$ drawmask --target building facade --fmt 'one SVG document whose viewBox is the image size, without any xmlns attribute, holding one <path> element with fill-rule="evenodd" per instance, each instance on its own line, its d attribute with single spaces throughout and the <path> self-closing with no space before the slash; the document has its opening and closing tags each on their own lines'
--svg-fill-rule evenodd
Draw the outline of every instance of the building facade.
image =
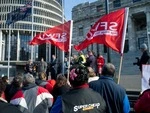
<svg viewBox="0 0 150 113">
<path fill-rule="evenodd" d="M 150 49 L 150 1 L 148 0 L 109 0 L 109 12 L 114 11 L 121 8 L 128 7 L 129 7 L 129 14 L 128 19 L 127 32 L 125 42 L 125 47 L 124 51 L 125 53 L 132 52 L 136 52 L 139 48 L 142 43 L 147 43 L 145 44 L 149 45 L 149 51 Z M 72 10 L 72 18 L 74 22 L 73 25 L 73 44 L 77 44 L 80 42 L 85 39 L 86 34 L 91 27 L 99 18 L 105 14 L 106 14 L 105 4 L 105 0 L 98 0 L 95 2 L 90 3 L 88 2 L 75 6 Z M 87 48 L 83 51 L 92 50 L 96 53 L 102 53 L 100 54 L 107 53 L 107 49 L 105 46 L 98 44 L 92 44 Z M 112 54 L 115 51 L 111 51 Z M 73 52 L 75 52 L 74 49 Z"/>
<path fill-rule="evenodd" d="M 32 38 L 31 33 L 32 35 L 32 27 L 33 29 L 33 36 L 34 36 L 39 33 L 43 32 L 52 27 L 58 25 L 62 23 L 62 0 L 34 0 L 33 12 L 31 16 L 26 17 L 24 20 L 18 21 L 10 25 L 11 28 L 10 32 L 11 30 L 10 36 L 11 34 L 10 43 L 10 62 L 14 62 L 14 63 L 27 61 L 31 58 L 31 54 L 33 54 L 33 60 L 39 60 L 42 56 L 47 62 L 51 58 L 50 53 L 55 54 L 57 50 L 54 46 L 48 45 L 46 44 L 38 46 L 34 46 L 33 49 L 33 53 L 31 49 L 33 47 L 28 44 L 28 42 L 33 39 Z M 6 24 L 7 17 L 7 13 L 8 13 L 20 7 L 20 6 L 24 6 L 30 0 L 0 0 L 0 62 L 7 62 L 8 57 L 9 37 L 9 28 Z M 32 20 L 33 21 L 33 25 L 32 22 Z M 33 16 L 33 20 L 32 19 Z"/>
</svg>

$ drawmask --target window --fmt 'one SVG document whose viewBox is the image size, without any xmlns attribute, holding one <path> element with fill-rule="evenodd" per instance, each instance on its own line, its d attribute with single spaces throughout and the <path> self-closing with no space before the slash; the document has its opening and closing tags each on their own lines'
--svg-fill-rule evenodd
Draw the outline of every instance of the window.
<svg viewBox="0 0 150 113">
<path fill-rule="evenodd" d="M 103 5 L 98 5 L 96 8 L 97 12 L 101 12 L 99 11 L 103 10 Z"/>
<path fill-rule="evenodd" d="M 116 7 L 120 7 L 121 5 L 121 4 L 120 0 L 117 0 L 113 1 L 113 3 L 114 9 Z"/>
<path fill-rule="evenodd" d="M 142 0 L 133 0 L 133 2 L 137 2 Z"/>
<path fill-rule="evenodd" d="M 79 27 L 79 36 L 83 36 L 83 27 Z"/>
<path fill-rule="evenodd" d="M 139 38 L 138 39 L 138 47 L 140 50 L 140 46 L 144 43 L 148 45 L 148 38 L 146 37 L 141 37 Z"/>
<path fill-rule="evenodd" d="M 129 41 L 127 40 L 125 40 L 124 53 L 127 53 L 129 50 Z"/>
</svg>

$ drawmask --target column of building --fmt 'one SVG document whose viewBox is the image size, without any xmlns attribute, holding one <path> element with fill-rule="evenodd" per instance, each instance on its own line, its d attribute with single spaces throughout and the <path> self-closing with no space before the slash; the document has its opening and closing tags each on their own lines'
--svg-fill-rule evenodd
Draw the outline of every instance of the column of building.
<svg viewBox="0 0 150 113">
<path fill-rule="evenodd" d="M 21 60 L 20 59 L 20 35 L 18 30 L 17 32 L 17 61 Z"/>
<path fill-rule="evenodd" d="M 147 24 L 146 22 L 147 26 L 147 33 L 148 43 L 149 53 L 150 51 L 150 11 L 147 11 L 146 14 L 146 20 Z"/>
<path fill-rule="evenodd" d="M 130 14 L 128 18 L 128 34 L 129 38 L 128 36 L 129 42 L 129 51 L 135 51 L 136 49 L 136 42 L 135 31 L 134 20 L 132 19 L 134 19 L 131 14 Z"/>
<path fill-rule="evenodd" d="M 2 31 L 0 29 L 0 61 L 2 61 Z"/>
</svg>

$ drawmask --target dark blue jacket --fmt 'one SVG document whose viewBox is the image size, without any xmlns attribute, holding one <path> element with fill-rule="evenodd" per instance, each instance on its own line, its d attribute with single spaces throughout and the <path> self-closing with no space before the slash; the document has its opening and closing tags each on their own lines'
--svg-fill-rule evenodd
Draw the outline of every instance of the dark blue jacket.
<svg viewBox="0 0 150 113">
<path fill-rule="evenodd" d="M 129 113 L 130 109 L 130 106 L 128 98 L 126 94 L 126 92 L 124 88 L 123 88 L 119 85 L 114 82 L 112 77 L 106 76 L 102 76 L 98 79 L 100 80 L 94 81 L 89 83 L 89 87 L 96 91 L 100 93 L 106 102 L 106 104 L 107 108 L 106 113 Z"/>
</svg>

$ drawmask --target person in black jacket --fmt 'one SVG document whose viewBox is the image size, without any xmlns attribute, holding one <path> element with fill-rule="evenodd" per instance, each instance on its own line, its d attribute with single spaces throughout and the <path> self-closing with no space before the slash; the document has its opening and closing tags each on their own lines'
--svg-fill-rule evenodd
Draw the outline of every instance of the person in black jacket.
<svg viewBox="0 0 150 113">
<path fill-rule="evenodd" d="M 5 97 L 8 102 L 10 102 L 11 98 L 15 95 L 17 91 L 21 90 L 21 89 L 23 85 L 23 78 L 21 74 L 19 74 L 15 76 L 12 81 L 10 85 L 9 83 L 6 87 L 5 93 Z"/>
<path fill-rule="evenodd" d="M 67 82 L 67 78 L 61 74 L 57 75 L 56 83 L 53 88 L 52 94 L 54 98 L 54 102 L 57 98 L 57 97 L 63 94 L 64 94 L 69 91 L 70 87 Z"/>
<path fill-rule="evenodd" d="M 70 82 L 71 86 L 72 84 L 73 89 L 72 89 L 66 93 L 61 96 L 57 97 L 57 99 L 52 108 L 50 112 L 51 113 L 105 113 L 106 109 L 106 104 L 104 100 L 100 94 L 96 92 L 89 88 L 88 83 L 88 71 L 86 67 L 82 66 L 78 66 L 71 69 L 69 78 Z"/>
<path fill-rule="evenodd" d="M 52 79 L 56 80 L 57 78 L 57 67 L 56 69 L 57 65 L 56 67 L 57 61 L 56 55 L 52 55 L 52 60 L 50 64 L 51 68 L 50 69 L 51 75 L 51 79 Z"/>
<path fill-rule="evenodd" d="M 0 113 L 22 113 L 19 109 L 11 104 L 7 103 L 7 102 L 4 98 L 4 93 L 6 86 L 6 85 L 2 80 L 1 78 L 0 81 Z"/>
<path fill-rule="evenodd" d="M 137 57 L 136 56 L 137 62 L 138 63 L 133 63 L 133 65 L 138 65 L 141 72 L 142 70 L 142 66 L 143 64 L 147 64 L 149 59 L 150 59 L 150 56 L 147 50 L 147 46 L 144 42 L 144 44 L 142 44 L 140 48 L 143 54 L 142 55 L 140 59 Z"/>
</svg>

